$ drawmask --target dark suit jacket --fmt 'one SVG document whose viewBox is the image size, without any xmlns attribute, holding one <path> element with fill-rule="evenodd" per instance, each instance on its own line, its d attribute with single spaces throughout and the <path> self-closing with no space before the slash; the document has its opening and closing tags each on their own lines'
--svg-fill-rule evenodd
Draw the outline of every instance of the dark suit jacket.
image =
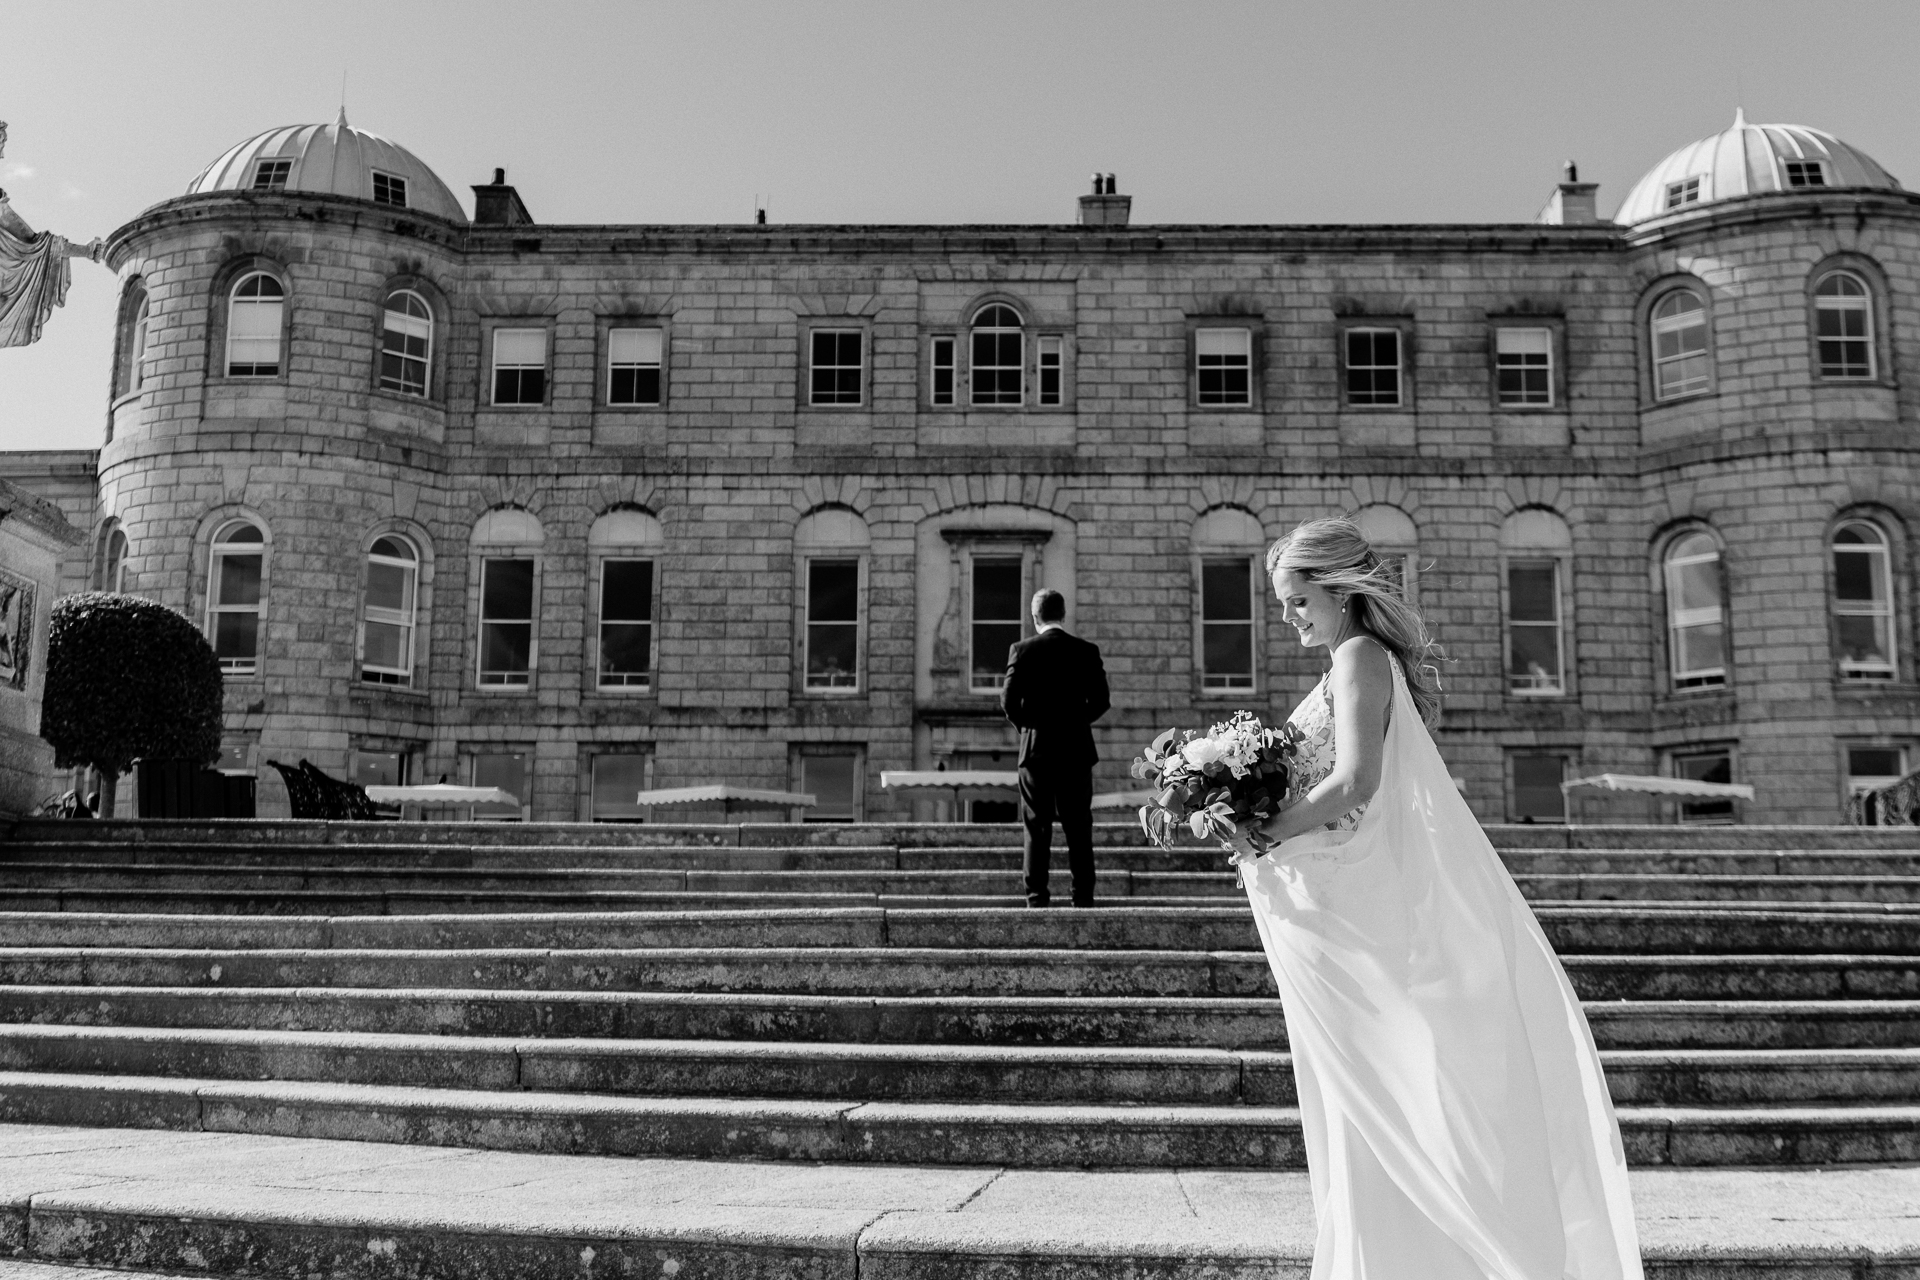
<svg viewBox="0 0 1920 1280">
<path fill-rule="evenodd" d="M 1091 768 L 1098 758 L 1089 726 L 1110 708 L 1110 694 L 1098 646 L 1055 628 L 1012 645 L 1002 702 L 1006 718 L 1022 730 L 1017 765 L 1076 766 Z"/>
</svg>

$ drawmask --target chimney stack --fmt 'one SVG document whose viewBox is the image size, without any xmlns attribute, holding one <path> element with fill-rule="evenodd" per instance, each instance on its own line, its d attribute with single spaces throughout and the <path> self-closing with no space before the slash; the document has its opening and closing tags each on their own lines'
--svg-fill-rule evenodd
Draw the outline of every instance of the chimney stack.
<svg viewBox="0 0 1920 1280">
<path fill-rule="evenodd" d="M 475 198 L 474 224 L 511 227 L 532 225 L 534 220 L 514 188 L 505 182 L 505 168 L 495 168 L 493 183 L 472 185 Z"/>
<path fill-rule="evenodd" d="M 1579 182 L 1576 163 L 1570 159 L 1564 166 L 1564 180 L 1559 184 L 1536 219 L 1538 223 L 1548 225 L 1594 225 L 1601 221 L 1597 215 L 1596 194 L 1599 184 Z"/>
<path fill-rule="evenodd" d="M 1130 216 L 1131 196 L 1117 194 L 1116 178 L 1113 173 L 1094 173 L 1092 177 L 1093 192 L 1079 197 L 1079 225 L 1093 227 L 1124 227 L 1128 225 Z"/>
</svg>

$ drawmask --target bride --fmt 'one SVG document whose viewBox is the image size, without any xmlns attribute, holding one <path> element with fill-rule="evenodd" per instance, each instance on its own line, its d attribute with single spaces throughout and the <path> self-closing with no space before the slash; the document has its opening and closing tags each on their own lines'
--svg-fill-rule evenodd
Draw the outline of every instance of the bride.
<svg viewBox="0 0 1920 1280">
<path fill-rule="evenodd" d="M 1318 1224 L 1312 1280 L 1639 1280 L 1642 1274 L 1621 1140 L 1590 1030 L 1556 955 L 1452 781 L 1427 729 L 1440 705 L 1424 624 L 1353 522 L 1328 518 L 1304 524 L 1270 548 L 1266 561 L 1282 611 L 1304 646 L 1328 649 L 1332 670 L 1290 716 L 1303 735 L 1293 802 L 1259 829 L 1279 845 L 1260 857 L 1245 832 L 1233 842 L 1259 931 L 1283 1000 Z"/>
</svg>

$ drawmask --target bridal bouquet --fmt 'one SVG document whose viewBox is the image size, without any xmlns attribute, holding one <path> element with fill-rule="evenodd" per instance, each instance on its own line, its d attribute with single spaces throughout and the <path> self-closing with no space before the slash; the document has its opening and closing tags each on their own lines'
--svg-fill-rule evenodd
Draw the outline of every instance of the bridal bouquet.
<svg viewBox="0 0 1920 1280">
<path fill-rule="evenodd" d="M 1146 836 L 1161 848 L 1171 849 L 1175 824 L 1185 825 L 1196 838 L 1214 837 L 1228 842 L 1243 828 L 1255 849 L 1263 854 L 1273 844 L 1249 827 L 1281 809 L 1290 786 L 1301 735 L 1292 723 L 1268 729 L 1252 713 L 1242 710 L 1203 733 L 1168 729 L 1131 763 L 1132 777 L 1150 780 L 1157 786 L 1150 803 L 1138 810 Z"/>
</svg>

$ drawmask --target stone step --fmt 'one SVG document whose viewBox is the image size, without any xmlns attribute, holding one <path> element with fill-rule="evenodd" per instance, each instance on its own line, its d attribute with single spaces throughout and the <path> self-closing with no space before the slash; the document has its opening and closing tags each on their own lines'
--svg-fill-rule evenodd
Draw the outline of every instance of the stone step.
<svg viewBox="0 0 1920 1280">
<path fill-rule="evenodd" d="M 748 871 L 996 871 L 1017 875 L 1023 859 L 1019 845 L 912 846 L 764 846 L 714 845 L 604 846 L 361 844 L 165 844 L 149 843 L 15 843 L 0 845 L 0 876 L 37 863 L 92 867 L 357 868 L 384 871 L 433 868 L 504 871 L 629 870 Z M 1920 849 L 1762 850 L 1510 848 L 1500 854 L 1514 875 L 1599 875 L 1920 877 Z M 1222 853 L 1211 845 L 1178 849 L 1108 846 L 1095 859 L 1103 875 L 1121 871 L 1223 873 Z"/>
<path fill-rule="evenodd" d="M 727 1039 L 886 1044 L 1163 1046 L 1285 1050 L 1286 1032 L 1277 997 L 1182 998 L 1059 996 L 841 996 L 666 992 L 512 992 L 436 988 L 220 989 L 90 986 L 0 987 L 0 1022 L 68 1026 L 299 1030 L 409 1034 L 624 1039 Z M 1920 1000 L 1848 1001 L 1605 1001 L 1584 1006 L 1594 1037 L 1602 1048 L 1729 1049 L 1920 1048 Z"/>
<path fill-rule="evenodd" d="M 296 911 L 363 911 L 366 904 L 391 904 L 396 910 L 535 909 L 585 902 L 589 910 L 615 903 L 635 909 L 698 910 L 771 895 L 794 904 L 837 905 L 891 898 L 976 899 L 992 905 L 1019 905 L 1023 894 L 1016 870 L 791 869 L 579 868 L 518 869 L 425 867 L 231 866 L 184 864 L 120 865 L 33 862 L 0 866 L 0 906 L 21 911 L 49 901 L 52 909 L 125 910 L 128 903 L 177 903 L 184 909 L 262 911 L 264 894 Z M 1524 895 L 1534 901 L 1853 903 L 1920 906 L 1920 877 L 1836 875 L 1522 874 L 1515 880 Z M 1231 871 L 1107 870 L 1098 879 L 1097 896 L 1114 899 L 1241 898 Z"/>
<path fill-rule="evenodd" d="M 903 1045 L 745 1041 L 421 1036 L 325 1031 L 57 1027 L 0 1024 L 0 1071 L 230 1080 L 268 1080 L 673 1097 L 1098 1105 L 1293 1106 L 1298 1103 L 1287 1053 L 1210 1048 Z M 1606 1050 L 1602 1060 L 1615 1102 L 1655 1106 L 1771 1106 L 1817 1104 L 1920 1104 L 1920 1048 L 1791 1050 Z"/>
<path fill-rule="evenodd" d="M 1314 1235 L 1309 1178 L 1297 1170 L 1025 1170 L 988 1166 L 773 1165 L 689 1160 L 626 1160 L 212 1133 L 0 1126 L 0 1149 L 9 1167 L 2 1219 L 12 1258 L 0 1261 L 0 1280 L 157 1280 L 164 1273 L 245 1276 L 266 1280 L 392 1280 L 394 1276 L 500 1280 L 575 1280 L 593 1276 L 822 1280 L 1307 1280 Z M 1920 1169 L 1633 1169 L 1631 1191 L 1649 1280 L 1728 1280 L 1755 1275 L 1810 1280 L 1908 1280 L 1920 1241 L 1910 1207 L 1920 1200 Z"/>
<path fill-rule="evenodd" d="M 544 991 L 663 991 L 878 996 L 937 995 L 1197 997 L 1271 996 L 1276 992 L 1264 954 L 1256 951 L 1083 950 L 1062 948 L 861 947 L 443 948 L 204 948 L 64 946 L 0 948 L 0 991 L 19 986 L 354 988 L 430 987 Z M 1577 991 L 1587 1000 L 1728 999 L 1887 999 L 1920 997 L 1920 957 L 1856 955 L 1568 955 L 1561 958 Z"/>
<path fill-rule="evenodd" d="M 1042 1105 L 645 1097 L 276 1081 L 231 1081 L 0 1071 L 0 1122 L 200 1130 L 577 1154 L 892 1164 L 993 1164 L 1021 1168 L 1301 1168 L 1305 1160 L 1297 1111 L 1284 1106 Z M 1622 1107 L 1618 1114 L 1629 1161 L 1639 1165 L 1794 1166 L 1920 1161 L 1920 1105 L 1751 1107 Z"/>
<path fill-rule="evenodd" d="M 884 946 L 970 948 L 1252 950 L 1257 938 L 1245 905 L 1178 906 L 1114 903 L 1095 910 L 902 906 L 800 909 L 785 900 L 770 908 L 762 898 L 756 910 L 698 912 L 575 912 L 330 916 L 154 915 L 151 900 L 125 912 L 0 912 L 0 937 L 23 946 L 169 946 L 196 945 L 436 949 L 462 947 Z M 1597 904 L 1537 906 L 1534 913 L 1561 954 L 1837 954 L 1920 955 L 1920 913 L 1888 910 L 1870 904 L 1821 910 L 1719 906 Z"/>
</svg>

